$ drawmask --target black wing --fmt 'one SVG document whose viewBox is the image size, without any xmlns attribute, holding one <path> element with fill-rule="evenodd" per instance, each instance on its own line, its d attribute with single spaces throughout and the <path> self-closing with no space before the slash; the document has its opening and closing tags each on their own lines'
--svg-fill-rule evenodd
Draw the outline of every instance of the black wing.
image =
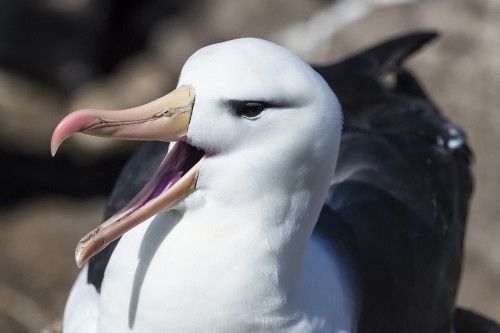
<svg viewBox="0 0 500 333">
<path fill-rule="evenodd" d="M 328 82 L 343 106 L 345 121 L 336 175 L 323 211 L 331 210 L 337 218 L 330 220 L 321 215 L 317 228 L 323 227 L 322 237 L 333 237 L 326 234 L 324 225 L 337 222 L 353 234 L 357 245 L 356 262 L 360 277 L 359 289 L 361 296 L 359 332 L 449 332 L 453 324 L 455 312 L 454 304 L 461 270 L 464 230 L 473 183 L 470 167 L 471 153 L 463 132 L 447 120 L 427 96 L 412 74 L 400 66 L 406 58 L 435 37 L 436 33 L 420 33 L 394 39 L 367 50 L 334 65 L 315 68 Z"/>
<path fill-rule="evenodd" d="M 497 323 L 474 312 L 466 309 L 456 308 L 456 314 L 455 325 L 456 333 L 500 333 L 500 327 Z"/>
</svg>

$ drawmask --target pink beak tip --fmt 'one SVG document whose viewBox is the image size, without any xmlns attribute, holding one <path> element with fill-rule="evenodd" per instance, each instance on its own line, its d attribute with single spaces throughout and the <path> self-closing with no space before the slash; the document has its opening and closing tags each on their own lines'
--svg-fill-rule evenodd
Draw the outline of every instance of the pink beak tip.
<svg viewBox="0 0 500 333">
<path fill-rule="evenodd" d="M 56 154 L 62 140 L 60 141 L 53 135 L 52 137 L 50 146 L 51 152 L 52 157 L 54 157 Z"/>
<path fill-rule="evenodd" d="M 91 123 L 96 118 L 87 110 L 80 110 L 72 113 L 65 117 L 57 126 L 54 131 L 52 135 L 51 142 L 51 152 L 52 156 L 54 156 L 62 142 L 67 138 L 73 134 L 79 132 Z"/>
</svg>

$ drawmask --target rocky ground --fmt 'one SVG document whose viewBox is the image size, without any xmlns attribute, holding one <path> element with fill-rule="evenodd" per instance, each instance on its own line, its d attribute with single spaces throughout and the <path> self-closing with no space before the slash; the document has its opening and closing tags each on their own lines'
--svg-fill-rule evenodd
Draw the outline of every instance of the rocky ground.
<svg viewBox="0 0 500 333">
<path fill-rule="evenodd" d="M 10 152 L 22 152 L 23 156 L 48 158 L 50 132 L 65 113 L 81 106 L 106 108 L 127 107 L 155 98 L 170 90 L 185 59 L 195 50 L 208 43 L 243 36 L 263 37 L 282 44 L 296 51 L 309 61 L 317 63 L 331 62 L 361 48 L 398 33 L 426 29 L 438 30 L 443 36 L 410 61 L 409 65 L 417 74 L 430 94 L 448 117 L 465 129 L 475 154 L 474 170 L 477 182 L 467 232 L 465 265 L 458 303 L 500 320 L 500 209 L 498 196 L 500 187 L 500 113 L 497 108 L 500 103 L 500 2 L 493 0 L 419 1 L 383 6 L 377 4 L 391 1 L 348 0 L 332 2 L 317 0 L 233 1 L 227 0 L 197 1 L 188 9 L 157 27 L 150 36 L 146 50 L 121 62 L 112 74 L 90 82 L 68 96 L 10 71 L 0 70 L 0 147 Z M 78 271 L 73 260 L 73 249 L 78 240 L 100 220 L 105 202 L 105 195 L 67 196 L 65 191 L 46 191 L 41 189 L 33 194 L 11 202 L 0 210 L 0 332 L 36 332 L 61 315 L 68 291 Z M 132 148 L 128 145 L 78 137 L 63 146 L 61 154 L 81 168 L 114 156 L 121 156 Z M 49 172 L 52 162 L 44 162 L 42 170 L 36 162 L 18 172 L 24 180 Z M 39 183 L 26 180 L 22 186 Z M 16 190 L 11 183 L 7 192 Z M 116 176 L 116 171 L 110 171 L 110 177 Z M 370 9 L 360 4 L 370 4 Z"/>
</svg>

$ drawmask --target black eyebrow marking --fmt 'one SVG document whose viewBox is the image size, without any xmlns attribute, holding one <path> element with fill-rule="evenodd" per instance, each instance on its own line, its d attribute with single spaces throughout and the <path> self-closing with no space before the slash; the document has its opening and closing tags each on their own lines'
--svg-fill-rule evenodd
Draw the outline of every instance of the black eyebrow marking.
<svg viewBox="0 0 500 333">
<path fill-rule="evenodd" d="M 292 106 L 294 105 L 290 101 L 282 100 L 271 101 L 267 100 L 252 99 L 244 100 L 233 99 L 229 99 L 222 102 L 224 105 L 229 107 L 233 110 L 250 103 L 258 103 L 262 105 L 267 109 L 272 109 L 287 108 Z"/>
</svg>

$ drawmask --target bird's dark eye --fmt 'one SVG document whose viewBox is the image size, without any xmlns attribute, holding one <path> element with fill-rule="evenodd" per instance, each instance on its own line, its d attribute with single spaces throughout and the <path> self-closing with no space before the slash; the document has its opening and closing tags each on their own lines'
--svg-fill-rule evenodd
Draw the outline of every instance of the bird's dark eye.
<svg viewBox="0 0 500 333">
<path fill-rule="evenodd" d="M 237 104 L 235 110 L 237 115 L 248 119 L 254 119 L 260 116 L 260 115 L 266 108 L 267 107 L 263 104 L 258 102 L 243 102 Z"/>
</svg>

